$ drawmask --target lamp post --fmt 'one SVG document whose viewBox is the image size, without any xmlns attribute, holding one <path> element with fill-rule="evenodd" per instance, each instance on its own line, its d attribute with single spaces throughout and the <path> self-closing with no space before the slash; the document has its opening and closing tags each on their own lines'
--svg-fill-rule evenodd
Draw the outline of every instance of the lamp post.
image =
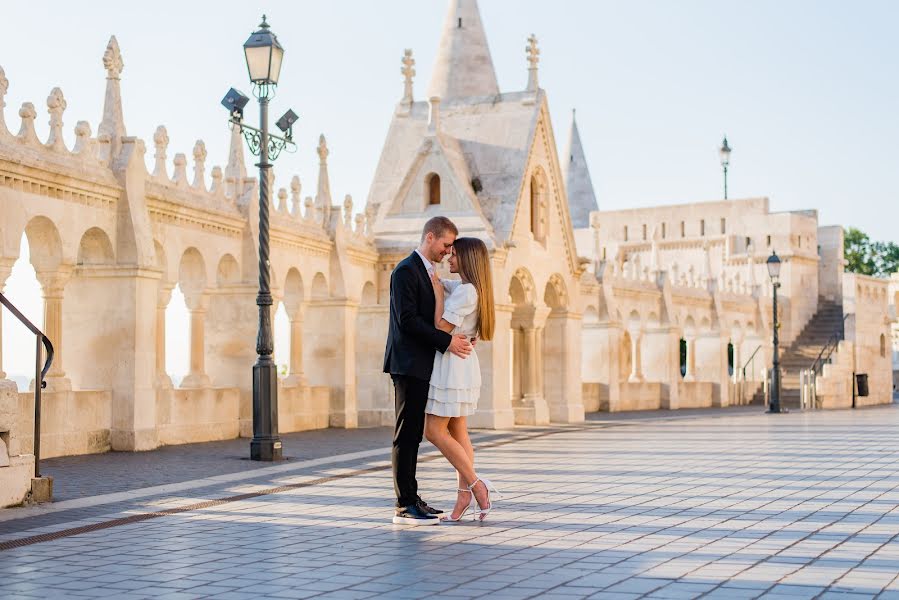
<svg viewBox="0 0 899 600">
<path fill-rule="evenodd" d="M 273 339 L 270 312 L 272 301 L 270 285 L 269 238 L 269 219 L 270 205 L 269 174 L 272 164 L 283 149 L 295 147 L 292 141 L 292 125 L 298 118 L 290 109 L 276 124 L 284 132 L 284 137 L 268 133 L 268 107 L 277 87 L 284 51 L 263 15 L 262 23 L 243 45 L 250 80 L 254 85 L 254 94 L 259 101 L 260 111 L 259 129 L 243 123 L 243 109 L 249 101 L 246 95 L 232 88 L 221 102 L 231 113 L 229 121 L 233 126 L 239 127 L 253 154 L 259 156 L 259 238 L 259 288 L 256 302 L 258 309 L 257 360 L 253 367 L 253 436 L 250 446 L 251 460 L 274 461 L 282 459 L 282 443 L 278 433 L 277 370 L 273 357 Z"/>
<path fill-rule="evenodd" d="M 728 199 L 727 184 L 727 177 L 728 169 L 732 148 L 729 147 L 726 135 L 723 140 L 722 146 L 719 150 L 720 161 L 723 168 L 724 182 L 724 200 Z"/>
<path fill-rule="evenodd" d="M 771 399 L 768 412 L 773 413 L 788 412 L 780 406 L 780 383 L 779 350 L 777 298 L 777 291 L 780 286 L 779 277 L 781 265 L 781 260 L 773 251 L 772 254 L 766 261 L 768 272 L 772 282 L 773 296 L 773 368 L 770 397 Z"/>
</svg>

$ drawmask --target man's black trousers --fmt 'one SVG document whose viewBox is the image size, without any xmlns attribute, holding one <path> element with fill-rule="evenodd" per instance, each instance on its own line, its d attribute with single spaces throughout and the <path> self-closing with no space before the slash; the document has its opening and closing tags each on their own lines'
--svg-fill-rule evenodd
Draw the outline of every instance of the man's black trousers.
<svg viewBox="0 0 899 600">
<path fill-rule="evenodd" d="M 413 505 L 419 500 L 416 476 L 416 469 L 419 447 L 423 437 L 426 405 L 429 386 L 429 381 L 401 375 L 392 375 L 395 391 L 395 402 L 396 420 L 392 451 L 392 463 L 394 484 L 398 508 Z"/>
</svg>

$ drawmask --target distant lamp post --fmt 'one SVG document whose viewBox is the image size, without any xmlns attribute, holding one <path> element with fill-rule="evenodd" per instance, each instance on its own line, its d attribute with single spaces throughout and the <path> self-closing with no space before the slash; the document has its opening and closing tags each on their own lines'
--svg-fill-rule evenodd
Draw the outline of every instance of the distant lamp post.
<svg viewBox="0 0 899 600">
<path fill-rule="evenodd" d="M 720 161 L 723 168 L 724 182 L 724 200 L 728 199 L 727 182 L 727 178 L 728 170 L 732 148 L 728 144 L 727 139 L 725 135 L 721 148 L 719 150 Z"/>
<path fill-rule="evenodd" d="M 769 276 L 772 282 L 773 296 L 773 367 L 770 396 L 770 404 L 768 412 L 773 413 L 788 412 L 780 406 L 780 393 L 781 385 L 779 361 L 778 315 L 777 304 L 777 291 L 781 284 L 779 280 L 781 261 L 776 252 L 772 252 L 772 255 L 766 260 Z"/>
<path fill-rule="evenodd" d="M 269 216 L 270 208 L 269 173 L 272 163 L 285 148 L 295 148 L 292 138 L 292 126 L 298 117 L 291 109 L 275 123 L 284 134 L 283 138 L 268 132 L 268 105 L 278 83 L 284 51 L 263 15 L 262 23 L 243 45 L 250 80 L 254 85 L 254 94 L 258 99 L 260 107 L 260 127 L 256 128 L 243 123 L 243 109 L 250 100 L 247 96 L 232 88 L 221 102 L 230 112 L 229 122 L 240 129 L 252 153 L 260 157 L 259 167 L 259 289 L 256 302 L 259 310 L 258 332 L 256 344 L 257 360 L 253 367 L 253 438 L 250 444 L 251 460 L 272 461 L 282 460 L 282 442 L 278 433 L 277 369 L 273 357 L 273 339 L 270 312 L 272 301 L 270 285 L 269 238 Z"/>
</svg>

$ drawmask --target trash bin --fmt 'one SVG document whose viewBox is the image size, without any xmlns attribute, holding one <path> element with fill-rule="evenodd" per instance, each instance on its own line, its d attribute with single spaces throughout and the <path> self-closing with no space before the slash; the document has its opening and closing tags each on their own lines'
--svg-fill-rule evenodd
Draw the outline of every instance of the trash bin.
<svg viewBox="0 0 899 600">
<path fill-rule="evenodd" d="M 868 380 L 868 373 L 857 373 L 856 378 L 857 396 L 862 397 L 866 397 L 869 395 Z"/>
</svg>

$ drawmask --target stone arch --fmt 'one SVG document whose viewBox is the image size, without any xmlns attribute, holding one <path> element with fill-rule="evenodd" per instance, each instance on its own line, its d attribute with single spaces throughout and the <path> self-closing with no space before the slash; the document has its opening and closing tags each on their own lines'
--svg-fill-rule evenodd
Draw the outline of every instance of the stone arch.
<svg viewBox="0 0 899 600">
<path fill-rule="evenodd" d="M 689 314 L 685 319 L 683 329 L 685 335 L 690 336 L 694 336 L 696 332 L 696 327 L 694 318 Z"/>
<path fill-rule="evenodd" d="M 283 303 L 290 313 L 299 308 L 303 301 L 304 295 L 304 288 L 301 274 L 296 267 L 291 267 L 286 274 L 284 282 L 284 288 Z"/>
<path fill-rule="evenodd" d="M 179 286 L 186 295 L 191 292 L 199 292 L 206 288 L 206 271 L 205 262 L 200 252 L 194 247 L 190 247 L 183 252 L 179 265 L 179 269 L 178 282 Z"/>
<path fill-rule="evenodd" d="M 164 247 L 158 240 L 154 240 L 154 246 L 156 259 L 155 263 L 157 268 L 160 270 L 162 275 L 161 280 L 163 282 L 171 282 L 171 277 L 169 272 L 167 256 Z"/>
<path fill-rule="evenodd" d="M 360 298 L 360 304 L 363 306 L 371 306 L 377 304 L 377 295 L 375 285 L 370 281 L 368 281 L 364 284 Z"/>
<path fill-rule="evenodd" d="M 25 231 L 30 251 L 30 260 L 36 272 L 56 270 L 63 261 L 63 245 L 58 229 L 51 220 L 43 216 L 39 216 L 31 219 L 26 226 Z"/>
<path fill-rule="evenodd" d="M 82 236 L 79 245 L 76 263 L 79 265 L 107 265 L 114 264 L 115 258 L 112 244 L 109 237 L 104 230 L 97 227 L 90 227 Z"/>
<path fill-rule="evenodd" d="M 224 254 L 219 261 L 217 269 L 217 286 L 224 286 L 236 284 L 240 282 L 241 276 L 240 266 L 234 256 L 230 254 Z"/>
<path fill-rule="evenodd" d="M 509 293 L 512 303 L 516 305 L 535 305 L 535 286 L 533 278 L 528 270 L 522 267 L 516 270 L 510 282 Z"/>
<path fill-rule="evenodd" d="M 634 330 L 639 330 L 641 323 L 641 317 L 639 313 L 635 308 L 630 313 L 628 317 L 628 328 Z"/>
<path fill-rule="evenodd" d="M 313 277 L 311 288 L 311 300 L 316 301 L 326 300 L 329 296 L 329 292 L 328 283 L 325 275 L 319 272 Z"/>
<path fill-rule="evenodd" d="M 544 301 L 547 306 L 554 310 L 563 310 L 568 308 L 568 295 L 564 280 L 559 274 L 553 274 L 549 279 L 545 288 L 544 295 Z"/>
</svg>

